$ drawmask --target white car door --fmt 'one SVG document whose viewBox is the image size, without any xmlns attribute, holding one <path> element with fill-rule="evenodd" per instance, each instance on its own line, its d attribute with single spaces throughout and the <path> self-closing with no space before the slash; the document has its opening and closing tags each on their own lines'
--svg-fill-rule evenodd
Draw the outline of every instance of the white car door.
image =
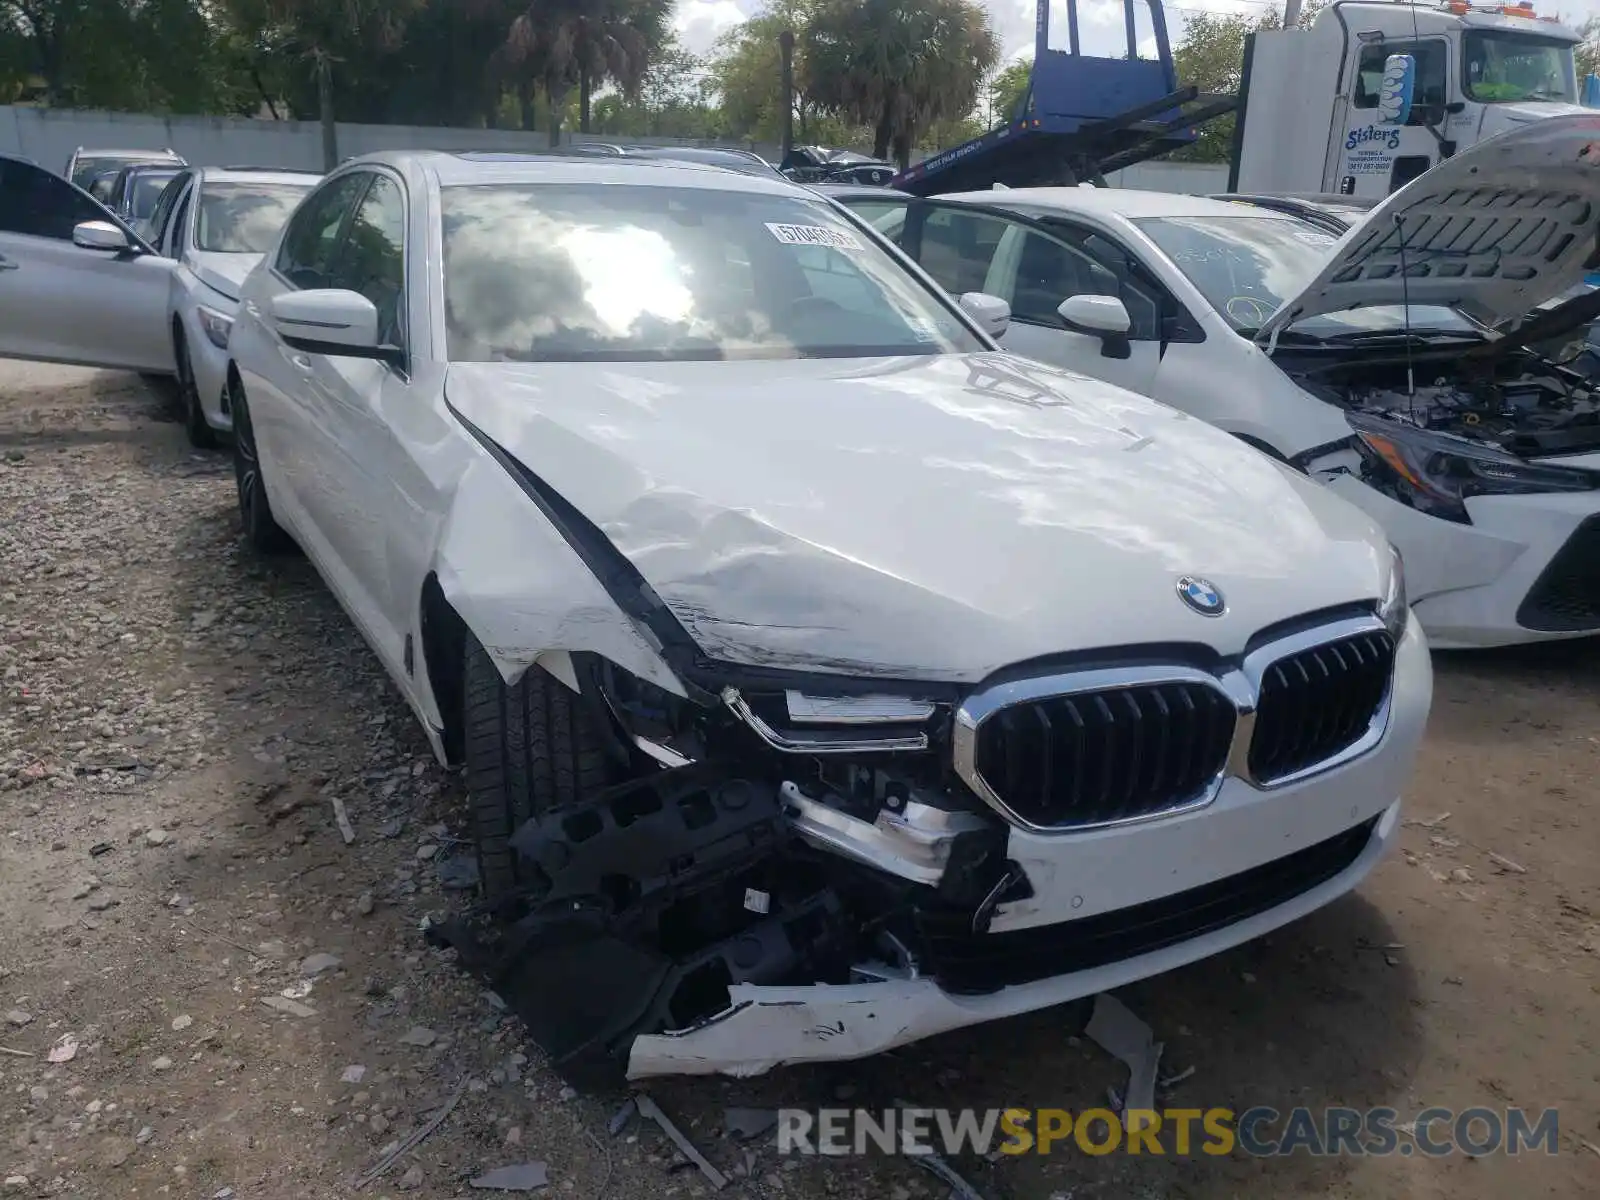
<svg viewBox="0 0 1600 1200">
<path fill-rule="evenodd" d="M 172 263 L 131 238 L 127 249 L 99 249 L 75 244 L 72 230 L 83 221 L 105 221 L 129 232 L 110 212 L 65 181 L 36 166 L 14 158 L 0 157 L 0 357 L 51 361 L 160 374 L 173 371 L 171 342 L 165 330 Z"/>
<path fill-rule="evenodd" d="M 309 416 L 321 439 L 318 460 L 328 482 L 318 492 L 324 511 L 318 522 L 341 566 L 349 572 L 348 599 L 377 651 L 397 669 L 402 659 L 402 643 L 417 596 L 397 597 L 397 579 L 390 573 L 391 543 L 410 515 L 395 491 L 410 464 L 389 425 L 389 415 L 424 406 L 425 400 L 413 394 L 409 372 L 375 359 L 311 354 L 315 384 L 308 395 Z M 378 310 L 381 341 L 403 348 L 407 345 L 405 275 L 406 204 L 401 181 L 386 171 L 372 171 L 332 262 L 326 287 L 355 291 L 369 298 Z"/>
<path fill-rule="evenodd" d="M 318 393 L 329 385 L 331 373 L 324 358 L 286 345 L 274 330 L 269 311 L 272 296 L 285 291 L 329 287 L 332 263 L 356 204 L 371 177 L 367 171 L 347 171 L 327 181 L 310 194 L 287 223 L 268 272 L 258 274 L 241 301 L 261 344 L 250 353 L 234 356 L 244 384 L 255 443 L 274 508 L 284 510 L 307 552 L 319 561 L 333 552 L 326 530 L 344 506 L 331 494 L 344 485 L 331 470 L 325 407 Z"/>
</svg>

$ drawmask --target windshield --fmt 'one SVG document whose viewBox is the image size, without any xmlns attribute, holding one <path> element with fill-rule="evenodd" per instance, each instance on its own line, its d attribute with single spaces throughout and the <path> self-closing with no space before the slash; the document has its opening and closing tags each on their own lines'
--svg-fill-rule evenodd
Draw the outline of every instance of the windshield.
<svg viewBox="0 0 1600 1200">
<path fill-rule="evenodd" d="M 854 357 L 971 352 L 985 348 L 959 316 L 825 201 L 790 195 L 652 186 L 580 185 L 456 185 L 442 190 L 444 282 L 449 355 L 453 361 L 664 361 L 736 358 Z"/>
<path fill-rule="evenodd" d="M 197 221 L 195 245 L 201 252 L 264 253 L 271 248 L 281 227 L 310 189 L 310 185 L 249 183 L 217 183 L 206 186 L 201 196 Z"/>
<path fill-rule="evenodd" d="M 177 173 L 177 171 L 157 173 L 141 173 L 135 176 L 131 183 L 130 192 L 127 202 L 128 214 L 131 218 L 141 220 L 148 219 L 152 214 L 162 193 Z"/>
<path fill-rule="evenodd" d="M 1577 86 L 1572 42 L 1526 34 L 1496 31 L 1467 31 L 1464 40 L 1464 92 L 1469 99 L 1482 103 L 1526 101 L 1531 100 L 1577 103 Z"/>
<path fill-rule="evenodd" d="M 1325 265 L 1338 239 L 1318 228 L 1295 218 L 1260 215 L 1134 219 L 1136 223 L 1237 331 L 1251 335 L 1284 303 L 1298 295 Z M 1405 328 L 1405 313 L 1401 305 L 1376 305 L 1304 318 L 1294 326 L 1297 332 L 1324 337 L 1371 331 L 1397 331 Z M 1476 335 L 1477 327 L 1452 309 L 1439 306 L 1411 306 L 1410 323 L 1413 329 Z"/>
</svg>

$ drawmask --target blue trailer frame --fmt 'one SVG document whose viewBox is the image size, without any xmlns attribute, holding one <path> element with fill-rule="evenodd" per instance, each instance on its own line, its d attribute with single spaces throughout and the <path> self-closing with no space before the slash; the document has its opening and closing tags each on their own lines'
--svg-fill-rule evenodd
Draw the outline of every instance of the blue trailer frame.
<svg viewBox="0 0 1600 1200">
<path fill-rule="evenodd" d="M 1066 0 L 1068 49 L 1051 49 L 1049 0 L 1037 0 L 1035 53 L 1028 89 L 1004 124 L 964 144 L 938 154 L 892 177 L 890 186 L 918 195 L 981 189 L 999 183 L 1011 187 L 1071 184 L 1086 180 L 1104 185 L 1104 174 L 1194 142 L 1197 124 L 1233 110 L 1238 102 L 1234 96 L 1203 95 L 1194 87 L 1179 87 L 1161 0 L 1122 0 L 1127 57 L 1111 58 L 1081 53 L 1077 0 Z M 1154 59 L 1138 58 L 1136 3 L 1148 6 L 1158 56 Z"/>
</svg>

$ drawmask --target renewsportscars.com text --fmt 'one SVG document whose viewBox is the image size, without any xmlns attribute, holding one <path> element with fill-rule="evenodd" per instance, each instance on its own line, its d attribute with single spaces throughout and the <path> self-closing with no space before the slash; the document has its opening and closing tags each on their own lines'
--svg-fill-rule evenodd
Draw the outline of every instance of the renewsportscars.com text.
<svg viewBox="0 0 1600 1200">
<path fill-rule="evenodd" d="M 1559 1129 L 1558 1110 L 1428 1107 L 1407 1118 L 1394 1108 L 1296 1108 L 1283 1112 L 1265 1105 L 1238 1111 L 1226 1108 L 1175 1108 L 1129 1111 L 1125 1119 L 1105 1107 L 1074 1111 L 1059 1108 L 964 1110 L 905 1107 L 876 1111 L 860 1109 L 779 1109 L 776 1136 L 779 1153 L 842 1156 L 868 1153 L 1010 1155 L 1055 1153 L 1224 1156 L 1239 1152 L 1256 1157 L 1304 1154 L 1315 1156 L 1422 1156 L 1558 1153 Z"/>
</svg>

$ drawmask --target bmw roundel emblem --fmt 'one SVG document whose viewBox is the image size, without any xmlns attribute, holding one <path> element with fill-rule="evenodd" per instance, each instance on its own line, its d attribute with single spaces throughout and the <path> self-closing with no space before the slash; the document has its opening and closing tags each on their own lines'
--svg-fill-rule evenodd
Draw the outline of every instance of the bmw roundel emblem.
<svg viewBox="0 0 1600 1200">
<path fill-rule="evenodd" d="M 1184 576 L 1178 579 L 1176 586 L 1178 594 L 1185 604 L 1194 611 L 1204 616 L 1215 617 L 1223 615 L 1227 609 L 1222 593 L 1209 581 L 1200 577 Z"/>
</svg>

